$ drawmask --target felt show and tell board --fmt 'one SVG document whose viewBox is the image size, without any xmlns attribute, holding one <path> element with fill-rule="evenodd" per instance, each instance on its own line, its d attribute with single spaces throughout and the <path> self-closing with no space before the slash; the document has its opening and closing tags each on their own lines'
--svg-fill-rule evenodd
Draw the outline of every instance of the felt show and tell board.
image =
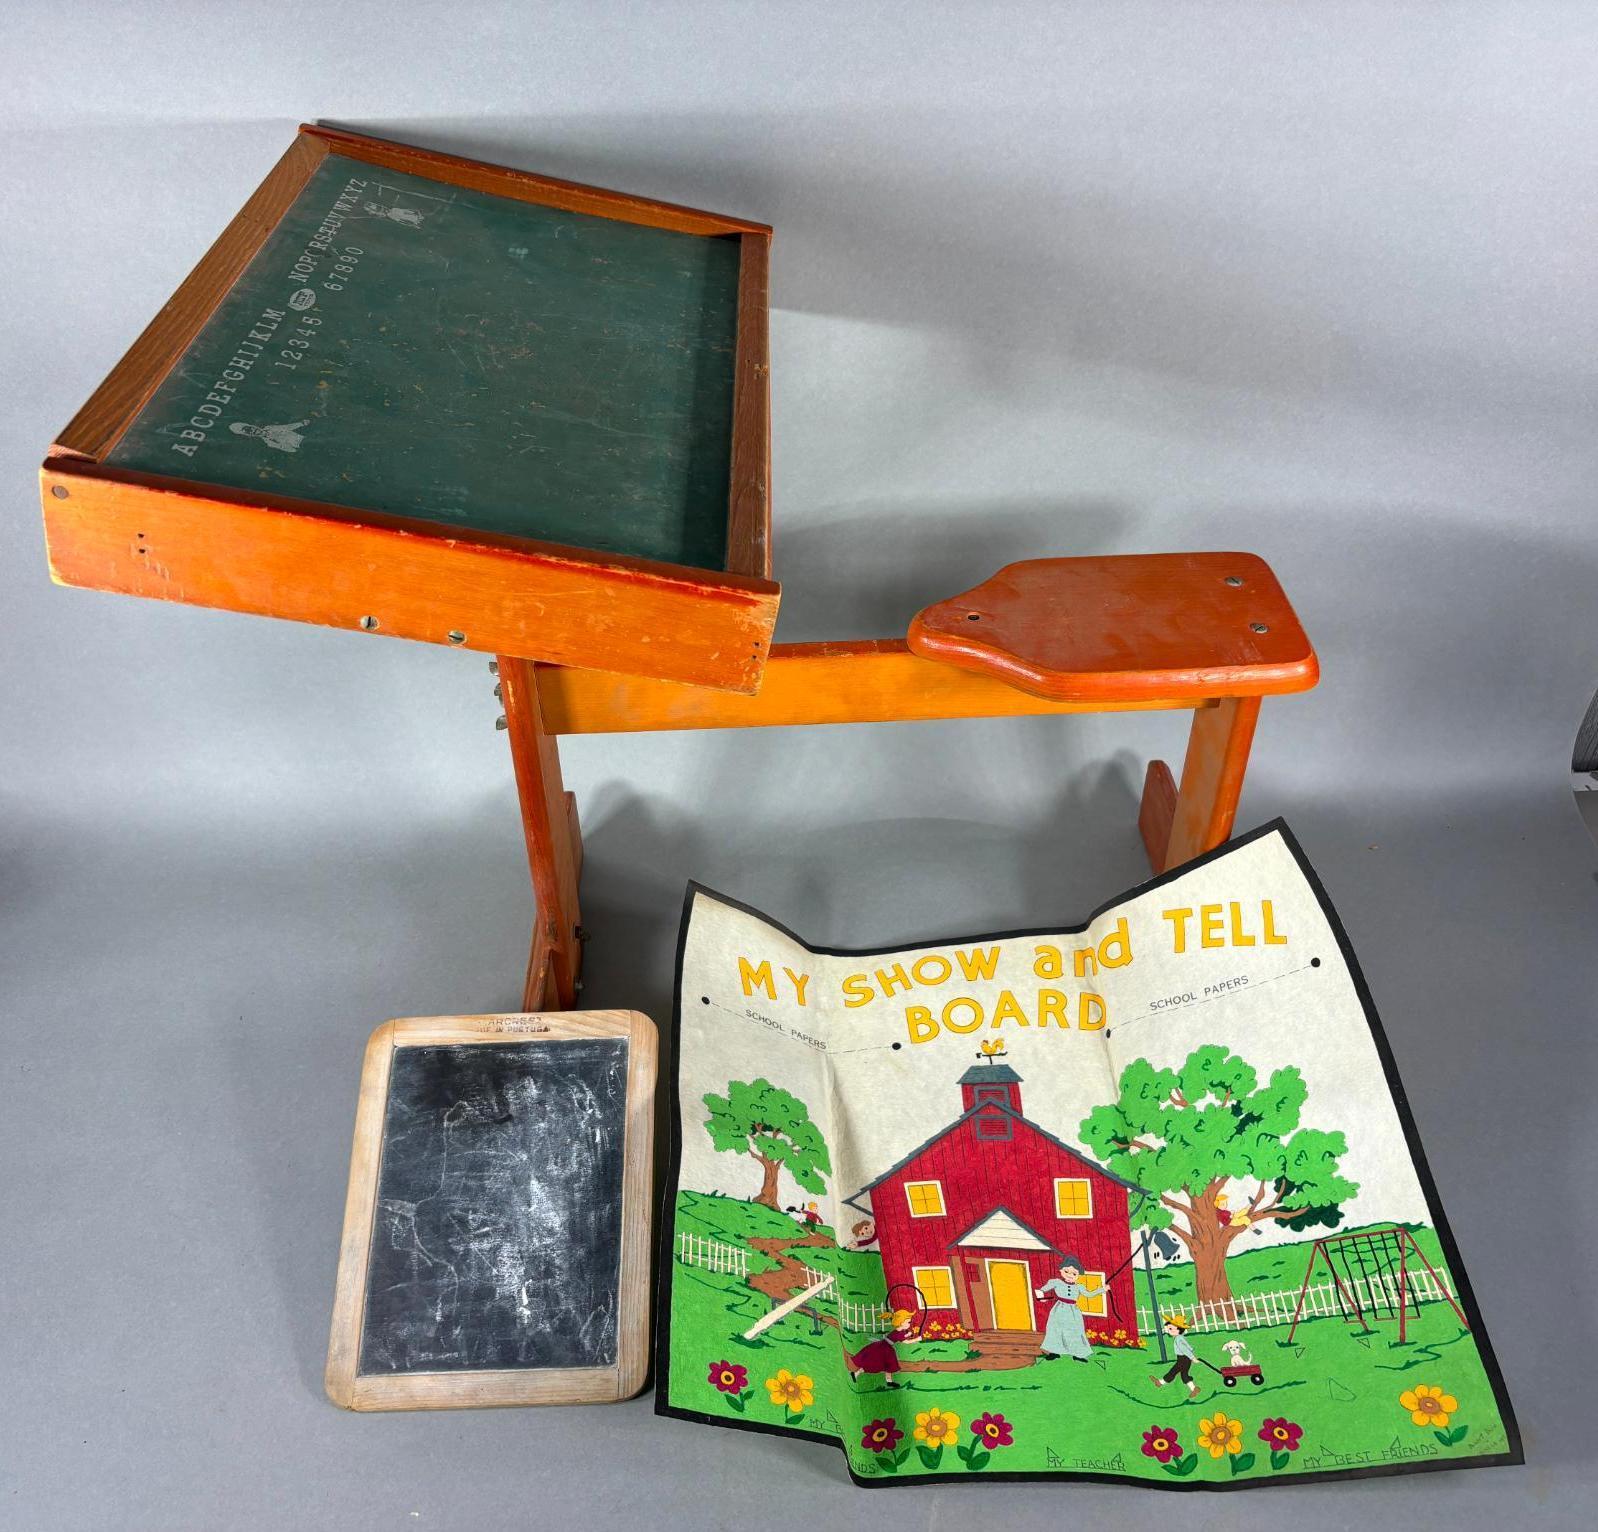
<svg viewBox="0 0 1598 1532">
<path fill-rule="evenodd" d="M 1337 915 L 1294 838 L 1279 820 L 1126 893 L 1080 925 L 845 950 L 814 947 L 759 912 L 696 885 L 688 890 L 679 945 L 668 1195 L 660 1241 L 659 1412 L 736 1429 L 803 1434 L 838 1444 L 861 1485 L 1078 1477 L 1189 1491 L 1522 1461 L 1513 1410 L 1369 992 Z"/>
</svg>

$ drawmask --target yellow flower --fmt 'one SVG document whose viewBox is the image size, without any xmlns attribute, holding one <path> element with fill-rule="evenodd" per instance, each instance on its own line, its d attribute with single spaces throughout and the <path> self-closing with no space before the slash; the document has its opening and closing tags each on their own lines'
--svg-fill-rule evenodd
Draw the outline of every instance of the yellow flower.
<svg viewBox="0 0 1598 1532">
<path fill-rule="evenodd" d="M 789 1411 L 797 1413 L 814 1403 L 813 1380 L 807 1375 L 790 1373 L 788 1369 L 780 1369 L 775 1376 L 766 1380 L 764 1384 L 770 1394 L 771 1404 L 783 1406 Z"/>
<path fill-rule="evenodd" d="M 1242 1425 L 1240 1420 L 1229 1418 L 1223 1410 L 1211 1417 L 1201 1421 L 1198 1439 L 1199 1446 L 1208 1450 L 1213 1459 L 1219 1459 L 1225 1454 L 1239 1454 L 1242 1448 Z"/>
<path fill-rule="evenodd" d="M 1418 1426 L 1444 1429 L 1448 1427 L 1451 1415 L 1459 1408 L 1457 1399 L 1436 1386 L 1419 1384 L 1412 1390 L 1406 1390 L 1400 1396 L 1399 1402 L 1404 1409 L 1410 1412 L 1413 1423 Z"/>
<path fill-rule="evenodd" d="M 959 1429 L 960 1419 L 950 1412 L 934 1407 L 925 1412 L 916 1414 L 914 1438 L 934 1446 L 940 1446 L 954 1438 Z"/>
</svg>

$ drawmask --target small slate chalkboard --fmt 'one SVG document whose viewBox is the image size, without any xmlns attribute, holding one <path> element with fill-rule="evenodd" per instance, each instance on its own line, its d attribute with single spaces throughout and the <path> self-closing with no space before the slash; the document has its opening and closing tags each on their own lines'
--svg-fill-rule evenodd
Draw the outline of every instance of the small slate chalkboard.
<svg viewBox="0 0 1598 1532">
<path fill-rule="evenodd" d="M 327 1374 L 329 1397 L 354 1410 L 602 1401 L 627 1397 L 643 1383 L 648 1343 L 647 1244 L 656 1030 L 647 1018 L 631 1011 L 402 1019 L 379 1028 L 368 1046 L 356 1130 Z"/>
</svg>

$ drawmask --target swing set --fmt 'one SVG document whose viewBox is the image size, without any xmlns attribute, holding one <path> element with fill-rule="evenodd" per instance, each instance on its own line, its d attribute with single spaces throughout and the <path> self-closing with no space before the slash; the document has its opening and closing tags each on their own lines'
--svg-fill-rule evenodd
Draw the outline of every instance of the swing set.
<svg viewBox="0 0 1598 1532">
<path fill-rule="evenodd" d="M 1292 1341 L 1303 1312 L 1306 1297 L 1318 1261 L 1323 1261 L 1331 1277 L 1339 1311 L 1346 1322 L 1358 1322 L 1367 1334 L 1373 1329 L 1370 1321 L 1397 1321 L 1399 1344 L 1405 1343 L 1410 1309 L 1418 1316 L 1421 1299 L 1417 1289 L 1416 1262 L 1429 1276 L 1435 1289 L 1450 1305 L 1466 1331 L 1471 1328 L 1457 1300 L 1417 1244 L 1409 1228 L 1398 1226 L 1350 1233 L 1315 1240 L 1287 1339 Z"/>
</svg>

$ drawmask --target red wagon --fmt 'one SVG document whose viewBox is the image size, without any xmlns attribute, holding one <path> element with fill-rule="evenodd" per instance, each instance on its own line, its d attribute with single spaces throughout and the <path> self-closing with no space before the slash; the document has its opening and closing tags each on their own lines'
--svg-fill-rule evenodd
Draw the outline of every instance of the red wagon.
<svg viewBox="0 0 1598 1532">
<path fill-rule="evenodd" d="M 1234 1388 L 1240 1379 L 1247 1379 L 1257 1386 L 1264 1383 L 1263 1369 L 1254 1364 L 1227 1366 L 1219 1370 L 1225 1387 Z"/>
</svg>

